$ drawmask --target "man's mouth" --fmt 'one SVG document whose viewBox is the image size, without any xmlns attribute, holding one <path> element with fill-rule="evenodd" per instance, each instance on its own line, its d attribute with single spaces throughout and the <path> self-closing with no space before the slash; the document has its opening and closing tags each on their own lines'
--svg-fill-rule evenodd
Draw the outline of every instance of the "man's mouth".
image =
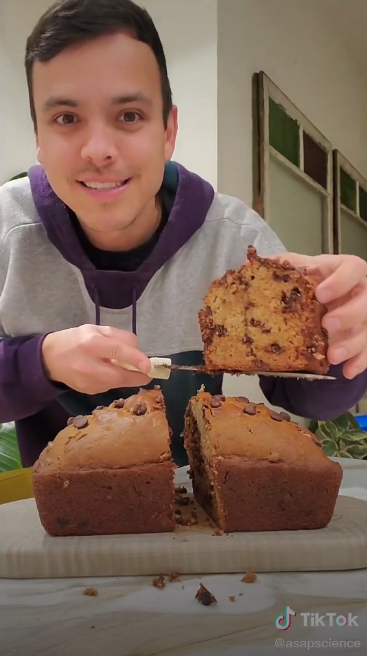
<svg viewBox="0 0 367 656">
<path fill-rule="evenodd" d="M 85 182 L 81 181 L 80 183 L 84 186 L 90 189 L 102 190 L 117 189 L 121 187 L 122 187 L 128 183 L 130 179 L 125 179 L 125 180 L 118 182 L 95 182 L 93 181 L 89 182 Z"/>
</svg>

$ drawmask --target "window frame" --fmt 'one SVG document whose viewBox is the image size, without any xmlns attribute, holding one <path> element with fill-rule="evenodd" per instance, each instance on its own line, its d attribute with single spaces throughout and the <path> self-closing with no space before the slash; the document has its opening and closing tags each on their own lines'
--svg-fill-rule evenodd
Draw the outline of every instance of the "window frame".
<svg viewBox="0 0 367 656">
<path fill-rule="evenodd" d="M 335 253 L 342 253 L 341 232 L 341 212 L 342 210 L 348 214 L 365 227 L 367 236 L 367 221 L 361 218 L 359 214 L 359 186 L 367 193 L 367 179 L 363 177 L 361 173 L 356 169 L 338 149 L 334 149 L 333 154 L 334 194 L 333 202 L 334 212 L 334 245 Z M 340 167 L 353 179 L 356 184 L 356 196 L 357 212 L 355 212 L 341 202 Z"/>
<path fill-rule="evenodd" d="M 335 248 L 335 229 L 333 185 L 333 147 L 331 143 L 309 120 L 281 90 L 264 72 L 261 71 L 253 75 L 253 208 L 271 227 L 271 219 L 269 215 L 269 180 L 270 158 L 272 156 L 292 173 L 300 178 L 324 196 L 327 206 L 325 219 L 326 223 L 326 233 L 324 238 L 323 253 L 333 253 Z M 296 166 L 274 148 L 269 142 L 269 104 L 270 98 L 282 107 L 289 116 L 298 122 L 300 129 L 300 168 Z M 327 155 L 327 189 L 323 187 L 304 172 L 303 141 L 303 129 L 324 149 Z"/>
</svg>

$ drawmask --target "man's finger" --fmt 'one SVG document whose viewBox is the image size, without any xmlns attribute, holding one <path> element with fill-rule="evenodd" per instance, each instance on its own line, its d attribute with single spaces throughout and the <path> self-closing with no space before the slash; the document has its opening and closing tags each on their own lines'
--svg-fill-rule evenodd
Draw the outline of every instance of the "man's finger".
<svg viewBox="0 0 367 656">
<path fill-rule="evenodd" d="M 367 365 L 367 351 L 366 347 L 363 351 L 353 358 L 351 359 L 343 365 L 343 373 L 344 377 L 348 379 L 352 379 L 366 371 Z"/>
<path fill-rule="evenodd" d="M 330 335 L 341 331 L 359 327 L 365 316 L 365 309 L 367 306 L 367 285 L 362 289 L 361 289 L 358 295 L 350 295 L 344 299 L 344 303 L 337 307 L 337 303 L 332 311 L 329 306 L 329 311 L 323 318 L 322 323 L 324 327 Z"/>
<path fill-rule="evenodd" d="M 354 256 L 350 256 L 341 260 L 334 270 L 325 271 L 328 265 L 321 266 L 322 273 L 325 273 L 325 279 L 318 287 L 316 291 L 316 296 L 321 303 L 329 303 L 351 292 L 362 280 L 366 278 L 367 268 L 367 263 L 360 258 Z"/>
<path fill-rule="evenodd" d="M 95 360 L 91 365 L 90 370 L 89 383 L 90 387 L 83 382 L 83 390 L 87 393 L 91 394 L 102 393 L 112 389 L 116 389 L 126 387 L 141 387 L 146 385 L 151 382 L 150 378 L 144 374 L 135 372 L 128 371 L 110 363 L 99 360 Z"/>
<path fill-rule="evenodd" d="M 107 337 L 113 338 L 116 340 L 120 340 L 132 346 L 137 346 L 138 341 L 137 337 L 134 333 L 123 330 L 118 329 L 114 327 L 108 326 L 95 326 L 99 332 Z"/>
<path fill-rule="evenodd" d="M 346 339 L 338 342 L 329 347 L 327 357 L 330 364 L 340 364 L 354 357 L 358 356 L 361 352 L 365 350 L 365 344 L 366 342 L 365 329 L 350 336 Z"/>
<path fill-rule="evenodd" d="M 84 343 L 84 347 L 89 354 L 96 359 L 107 361 L 117 360 L 121 365 L 125 363 L 133 367 L 146 374 L 150 371 L 151 365 L 148 357 L 137 348 L 115 337 L 111 337 L 99 332 L 95 332 L 88 336 Z M 120 334 L 122 331 L 118 331 Z"/>
</svg>

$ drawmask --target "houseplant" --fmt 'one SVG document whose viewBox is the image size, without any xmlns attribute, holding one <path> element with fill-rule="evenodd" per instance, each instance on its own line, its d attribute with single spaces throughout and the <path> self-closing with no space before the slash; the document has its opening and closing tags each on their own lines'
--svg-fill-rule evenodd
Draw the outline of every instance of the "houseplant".
<svg viewBox="0 0 367 656">
<path fill-rule="evenodd" d="M 319 440 L 326 455 L 333 457 L 367 460 L 367 432 L 362 429 L 352 413 L 348 412 L 331 421 L 311 421 L 309 425 L 309 430 L 314 433 Z"/>
<path fill-rule="evenodd" d="M 0 473 L 11 471 L 21 468 L 21 460 L 17 442 L 15 426 L 13 422 L 0 424 Z"/>
</svg>

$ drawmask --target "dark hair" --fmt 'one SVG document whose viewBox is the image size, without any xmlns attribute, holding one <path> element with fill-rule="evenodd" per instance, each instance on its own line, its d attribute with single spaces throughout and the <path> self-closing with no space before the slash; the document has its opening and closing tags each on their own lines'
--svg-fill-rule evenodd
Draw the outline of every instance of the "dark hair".
<svg viewBox="0 0 367 656">
<path fill-rule="evenodd" d="M 32 75 L 34 62 L 48 62 L 68 47 L 92 40 L 102 36 L 113 34 L 124 31 L 130 32 L 136 39 L 147 44 L 154 53 L 160 72 L 163 103 L 163 119 L 166 126 L 172 103 L 172 94 L 167 69 L 165 54 L 160 38 L 153 21 L 147 11 L 130 0 L 57 0 L 41 17 L 27 40 L 26 47 L 25 64 L 31 115 L 35 129 L 37 129 L 36 115 L 33 94 Z"/>
</svg>

